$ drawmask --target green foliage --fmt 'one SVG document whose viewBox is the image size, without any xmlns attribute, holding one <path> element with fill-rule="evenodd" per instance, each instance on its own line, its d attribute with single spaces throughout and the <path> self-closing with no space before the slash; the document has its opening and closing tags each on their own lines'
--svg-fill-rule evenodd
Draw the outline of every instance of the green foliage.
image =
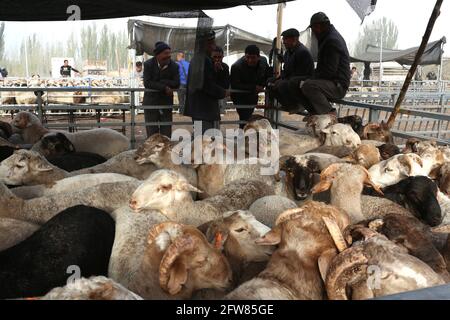
<svg viewBox="0 0 450 320">
<path fill-rule="evenodd" d="M 353 54 L 356 58 L 366 51 L 367 44 L 368 45 L 380 46 L 381 36 L 381 29 L 383 34 L 383 48 L 390 49 L 397 49 L 398 29 L 393 20 L 391 20 L 384 17 L 374 21 L 370 24 L 366 25 L 363 29 L 359 34 L 358 38 L 354 46 Z"/>
</svg>

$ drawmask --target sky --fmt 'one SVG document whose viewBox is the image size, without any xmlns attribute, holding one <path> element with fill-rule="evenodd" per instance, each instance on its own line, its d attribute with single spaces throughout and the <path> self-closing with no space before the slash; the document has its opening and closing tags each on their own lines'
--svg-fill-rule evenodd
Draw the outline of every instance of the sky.
<svg viewBox="0 0 450 320">
<path fill-rule="evenodd" d="M 283 24 L 283 29 L 292 28 L 303 30 L 308 26 L 311 15 L 318 11 L 323 11 L 328 15 L 331 21 L 346 40 L 351 50 L 357 38 L 359 31 L 367 24 L 382 17 L 390 18 L 395 22 L 399 30 L 398 48 L 403 49 L 419 45 L 435 3 L 435 0 L 378 0 L 376 10 L 362 22 L 345 0 L 297 0 L 287 3 L 284 11 Z M 265 37 L 272 38 L 276 35 L 276 5 L 256 7 L 251 10 L 246 7 L 239 7 L 205 12 L 214 19 L 214 25 L 221 25 L 230 24 Z M 74 22 L 6 22 L 6 51 L 8 55 L 15 53 L 24 37 L 36 33 L 44 41 L 64 40 L 68 34 L 79 29 L 81 25 L 92 23 L 92 21 L 78 21 Z M 444 1 L 441 10 L 441 14 L 436 23 L 430 41 L 437 40 L 444 36 L 450 41 L 450 1 Z M 196 19 L 172 19 L 152 17 L 138 17 L 147 21 L 167 24 L 191 26 L 196 26 Z M 97 20 L 97 25 L 101 26 L 106 23 L 113 30 L 126 30 L 127 17 L 120 19 Z M 448 48 L 444 55 L 450 58 L 450 44 L 446 44 Z"/>
</svg>

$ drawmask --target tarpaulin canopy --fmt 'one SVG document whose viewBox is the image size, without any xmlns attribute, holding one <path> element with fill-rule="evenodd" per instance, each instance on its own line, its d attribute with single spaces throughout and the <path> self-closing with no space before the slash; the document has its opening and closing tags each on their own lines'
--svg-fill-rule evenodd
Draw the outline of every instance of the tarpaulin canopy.
<svg viewBox="0 0 450 320">
<path fill-rule="evenodd" d="M 382 49 L 382 62 L 394 61 L 402 65 L 412 65 L 413 62 L 419 47 L 415 47 L 403 50 Z M 443 54 L 442 44 L 446 44 L 446 38 L 444 37 L 439 40 L 432 42 L 427 45 L 424 53 L 420 61 L 420 65 L 431 65 L 435 64 L 437 65 L 441 63 L 441 58 Z M 360 56 L 351 58 L 351 62 L 380 62 L 380 48 L 372 45 L 368 45 L 365 53 Z"/>
<path fill-rule="evenodd" d="M 152 23 L 139 20 L 129 20 L 128 27 L 130 34 L 131 43 L 130 48 L 136 49 L 136 54 L 141 55 L 145 52 L 151 55 L 154 48 L 154 44 L 158 41 L 163 41 L 169 44 L 173 51 L 194 52 L 197 33 L 197 27 L 182 27 L 165 25 Z M 263 52 L 268 53 L 272 46 L 272 40 L 251 33 L 230 25 L 224 26 L 216 26 L 212 27 L 216 34 L 216 44 L 226 50 L 226 44 L 229 43 L 229 50 L 230 54 L 244 51 L 246 46 L 250 44 L 256 44 Z"/>
<path fill-rule="evenodd" d="M 175 14 L 171 14 L 172 17 L 185 17 L 185 11 L 227 8 L 242 5 L 265 5 L 291 1 L 293 0 L 94 0 L 2 0 L 0 3 L 0 21 L 63 21 L 74 18 L 74 14 L 79 14 L 79 17 L 75 16 L 75 19 L 87 20 L 92 19 L 100 19 L 126 17 L 146 15 L 158 15 L 168 13 L 179 13 L 179 15 Z"/>
</svg>

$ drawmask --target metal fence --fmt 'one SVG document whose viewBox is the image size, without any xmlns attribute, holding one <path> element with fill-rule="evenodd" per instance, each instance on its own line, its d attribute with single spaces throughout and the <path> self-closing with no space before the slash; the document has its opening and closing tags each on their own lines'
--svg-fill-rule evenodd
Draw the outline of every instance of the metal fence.
<svg viewBox="0 0 450 320">
<path fill-rule="evenodd" d="M 137 112 L 149 109 L 169 109 L 178 110 L 179 105 L 165 106 L 144 106 L 136 104 L 136 95 L 142 92 L 154 92 L 154 90 L 139 88 L 87 88 L 83 87 L 45 88 L 0 88 L 0 93 L 13 91 L 20 92 L 34 92 L 37 97 L 37 104 L 29 105 L 0 105 L 0 111 L 13 111 L 26 110 L 36 112 L 46 127 L 72 130 L 99 127 L 119 127 L 124 134 L 130 129 L 130 139 L 134 147 L 136 141 L 136 127 L 154 125 L 191 125 L 192 121 L 156 122 L 139 122 L 136 118 Z M 450 140 L 450 113 L 449 109 L 450 93 L 413 92 L 406 96 L 405 103 L 409 106 L 402 109 L 392 131 L 400 144 L 403 139 L 414 137 L 424 139 L 434 138 L 439 144 L 448 144 Z M 346 98 L 335 103 L 339 116 L 343 116 L 355 114 L 359 115 L 367 122 L 377 122 L 387 119 L 396 100 L 396 94 L 386 93 L 368 94 L 360 95 L 350 91 Z M 120 92 L 129 97 L 129 102 L 120 104 L 114 104 L 94 105 L 89 103 L 69 105 L 65 104 L 48 104 L 42 97 L 44 93 L 76 92 L 75 91 L 85 92 L 89 95 L 97 93 Z M 286 113 L 278 111 L 276 112 L 265 112 L 271 119 L 275 126 L 295 130 L 305 125 L 300 119 L 285 119 Z M 48 123 L 46 117 L 53 112 L 62 110 L 67 113 L 68 123 Z M 120 122 L 101 122 L 101 116 L 105 110 L 114 110 L 120 113 Z M 77 122 L 88 112 L 92 112 L 96 122 Z M 230 104 L 227 109 L 244 108 L 252 108 L 256 106 L 237 106 Z M 240 124 L 240 121 L 223 120 L 220 124 Z M 129 114 L 129 121 L 125 118 Z M 238 90 L 232 90 L 236 92 L 243 92 Z"/>
</svg>

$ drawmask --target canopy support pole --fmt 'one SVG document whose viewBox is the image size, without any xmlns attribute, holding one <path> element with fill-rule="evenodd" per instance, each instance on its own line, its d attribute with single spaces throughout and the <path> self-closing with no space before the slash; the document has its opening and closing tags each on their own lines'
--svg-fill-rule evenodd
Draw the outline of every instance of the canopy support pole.
<svg viewBox="0 0 450 320">
<path fill-rule="evenodd" d="M 228 24 L 226 27 L 226 52 L 227 60 L 226 60 L 228 65 L 231 63 L 229 62 L 230 56 L 230 27 Z"/>
<path fill-rule="evenodd" d="M 405 97 L 412 79 L 416 71 L 426 47 L 432 32 L 435 23 L 437 19 L 440 14 L 440 10 L 443 0 L 437 0 L 430 18 L 420 46 L 417 52 L 413 63 L 407 74 L 406 78 L 395 105 L 394 109 L 389 118 L 386 125 L 390 128 L 394 125 L 396 117 L 400 111 L 402 103 Z"/>
<path fill-rule="evenodd" d="M 444 88 L 442 80 L 443 70 L 443 58 L 444 42 L 442 42 L 441 45 L 441 56 L 439 68 L 438 77 L 438 83 L 439 89 L 442 93 L 444 90 Z"/>
<path fill-rule="evenodd" d="M 280 3 L 279 5 L 278 3 L 277 16 L 277 38 L 276 45 L 277 53 L 279 53 L 281 49 L 281 37 L 282 29 L 283 15 L 284 3 Z M 281 65 L 275 55 L 275 75 L 278 76 L 281 74 Z"/>
</svg>

